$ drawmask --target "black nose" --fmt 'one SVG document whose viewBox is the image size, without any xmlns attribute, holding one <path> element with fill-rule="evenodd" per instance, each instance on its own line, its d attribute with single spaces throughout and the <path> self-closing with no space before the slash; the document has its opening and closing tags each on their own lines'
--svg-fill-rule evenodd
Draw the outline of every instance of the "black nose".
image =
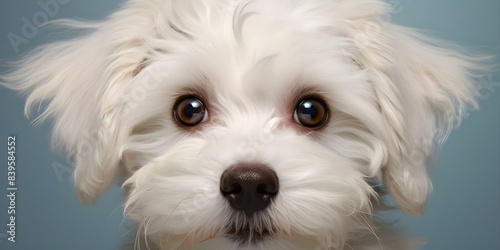
<svg viewBox="0 0 500 250">
<path fill-rule="evenodd" d="M 232 166 L 225 170 L 221 177 L 220 186 L 222 194 L 229 202 L 232 208 L 244 211 L 248 216 L 259 210 L 261 210 L 267 207 L 278 192 L 279 188 L 279 181 L 275 171 L 263 164 L 240 163 Z"/>
</svg>

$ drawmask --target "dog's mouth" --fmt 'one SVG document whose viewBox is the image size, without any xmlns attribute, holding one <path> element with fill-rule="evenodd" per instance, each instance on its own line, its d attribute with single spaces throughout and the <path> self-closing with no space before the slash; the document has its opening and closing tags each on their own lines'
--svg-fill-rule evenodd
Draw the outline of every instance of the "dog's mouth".
<svg viewBox="0 0 500 250">
<path fill-rule="evenodd" d="M 270 234 L 268 230 L 266 229 L 262 230 L 254 229 L 249 226 L 246 226 L 242 228 L 237 228 L 236 226 L 232 226 L 226 233 L 226 237 L 233 241 L 238 243 L 241 245 L 254 245 L 259 243 L 269 238 Z"/>
</svg>

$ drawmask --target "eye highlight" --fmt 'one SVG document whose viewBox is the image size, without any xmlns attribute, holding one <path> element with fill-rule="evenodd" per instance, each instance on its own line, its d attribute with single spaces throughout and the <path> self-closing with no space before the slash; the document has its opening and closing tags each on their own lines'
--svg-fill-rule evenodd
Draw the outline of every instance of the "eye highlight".
<svg viewBox="0 0 500 250">
<path fill-rule="evenodd" d="M 325 123 L 328 117 L 328 110 L 324 102 L 314 98 L 305 98 L 296 106 L 294 114 L 294 120 L 303 126 L 311 128 L 319 127 Z"/>
<path fill-rule="evenodd" d="M 187 96 L 182 98 L 177 101 L 174 107 L 174 116 L 177 121 L 182 125 L 187 126 L 195 126 L 202 122 L 206 120 L 208 116 L 208 113 L 204 104 L 199 98 L 192 96 Z"/>
</svg>

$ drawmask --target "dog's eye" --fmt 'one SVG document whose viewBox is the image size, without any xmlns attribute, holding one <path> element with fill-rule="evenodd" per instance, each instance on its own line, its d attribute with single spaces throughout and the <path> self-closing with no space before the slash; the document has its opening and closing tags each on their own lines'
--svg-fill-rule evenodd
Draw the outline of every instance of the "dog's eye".
<svg viewBox="0 0 500 250">
<path fill-rule="evenodd" d="M 297 106 L 295 110 L 294 117 L 295 121 L 300 124 L 306 127 L 318 127 L 324 124 L 327 119 L 328 115 L 328 111 L 325 104 L 321 101 L 312 98 L 308 98 L 301 101 Z"/>
<path fill-rule="evenodd" d="M 174 108 L 174 115 L 177 121 L 181 124 L 187 126 L 194 126 L 206 120 L 208 116 L 208 113 L 205 106 L 201 100 L 195 97 L 190 96 L 179 100 Z"/>
</svg>

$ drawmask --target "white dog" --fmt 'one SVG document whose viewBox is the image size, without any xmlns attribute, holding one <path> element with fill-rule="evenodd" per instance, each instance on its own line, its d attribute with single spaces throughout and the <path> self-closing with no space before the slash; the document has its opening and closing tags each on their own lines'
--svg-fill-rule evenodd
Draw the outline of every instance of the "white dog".
<svg viewBox="0 0 500 250">
<path fill-rule="evenodd" d="M 119 173 L 124 177 L 123 184 L 128 193 L 124 214 L 138 223 L 136 248 L 146 249 L 416 249 L 418 242 L 374 219 L 374 211 L 383 208 L 382 195 L 388 193 L 405 213 L 413 215 L 422 213 L 431 185 L 426 166 L 428 156 L 446 137 L 465 109 L 476 106 L 474 78 L 480 67 L 478 58 L 389 22 L 390 6 L 380 0 L 130 0 L 123 8 L 104 21 L 96 23 L 61 21 L 56 24 L 82 31 L 78 37 L 39 48 L 17 64 L 14 70 L 2 78 L 2 85 L 28 93 L 26 111 L 39 102 L 46 107 L 38 119 L 54 118 L 54 141 L 75 163 L 74 183 L 82 202 L 93 202 L 107 189 Z"/>
</svg>

